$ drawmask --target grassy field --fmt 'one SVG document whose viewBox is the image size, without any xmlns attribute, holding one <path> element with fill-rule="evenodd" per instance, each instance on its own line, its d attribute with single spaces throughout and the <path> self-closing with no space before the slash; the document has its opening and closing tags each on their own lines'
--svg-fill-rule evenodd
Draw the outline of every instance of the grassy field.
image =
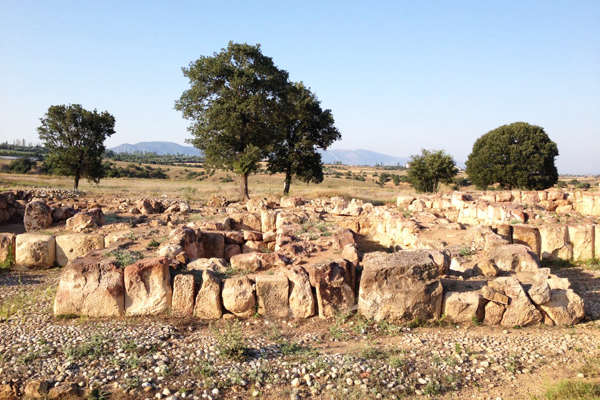
<svg viewBox="0 0 600 400">
<path fill-rule="evenodd" d="M 195 201 L 209 198 L 213 194 L 223 195 L 230 200 L 239 199 L 239 179 L 234 173 L 218 170 L 211 176 L 202 180 L 185 178 L 191 172 L 210 172 L 200 168 L 185 166 L 170 166 L 148 165 L 152 168 L 161 168 L 168 175 L 169 179 L 106 178 L 95 184 L 82 180 L 79 189 L 92 194 L 109 194 L 126 197 L 140 196 L 145 197 L 158 197 L 164 195 Z M 377 183 L 379 173 L 405 174 L 401 171 L 386 171 L 372 167 L 335 166 L 325 166 L 328 171 L 338 171 L 342 176 L 327 175 L 321 184 L 306 184 L 297 180 L 292 183 L 290 195 L 308 198 L 339 196 L 361 199 L 379 204 L 394 203 L 400 192 L 410 193 L 414 190 L 407 182 L 396 186 L 390 181 L 383 187 Z M 48 187 L 70 189 L 73 184 L 72 178 L 67 178 L 26 174 L 16 174 L 0 173 L 0 185 L 7 188 Z M 250 196 L 278 198 L 282 195 L 284 175 L 280 174 L 270 175 L 265 172 L 252 175 L 249 179 Z M 365 176 L 365 181 L 350 179 L 345 175 L 349 172 L 355 176 L 360 174 Z M 130 163 L 117 161 L 116 165 L 124 167 Z M 0 160 L 0 164 L 7 164 L 11 160 Z"/>
</svg>

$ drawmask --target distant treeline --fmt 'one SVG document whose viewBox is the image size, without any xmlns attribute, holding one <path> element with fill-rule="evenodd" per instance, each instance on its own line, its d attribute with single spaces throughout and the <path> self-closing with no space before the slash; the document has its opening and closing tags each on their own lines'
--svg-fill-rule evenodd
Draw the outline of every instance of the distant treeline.
<svg viewBox="0 0 600 400">
<path fill-rule="evenodd" d="M 125 162 L 161 165 L 169 165 L 188 164 L 192 167 L 201 165 L 204 161 L 204 157 L 179 154 L 175 155 L 159 155 L 154 152 L 138 152 L 138 151 L 131 153 L 117 153 L 111 150 L 107 150 L 104 155 L 104 157 L 114 161 L 121 161 Z"/>
</svg>

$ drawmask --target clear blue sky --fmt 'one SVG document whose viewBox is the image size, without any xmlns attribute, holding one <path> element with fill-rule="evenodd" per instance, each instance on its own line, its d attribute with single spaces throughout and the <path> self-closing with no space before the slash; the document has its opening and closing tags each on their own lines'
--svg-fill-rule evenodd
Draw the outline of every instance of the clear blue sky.
<svg viewBox="0 0 600 400">
<path fill-rule="evenodd" d="M 283 1 L 52 1 L 0 0 L 0 141 L 20 139 L 38 143 L 36 128 L 50 105 L 79 103 L 88 109 L 107 110 L 116 117 L 116 134 L 106 142 L 108 146 L 145 141 L 171 141 L 183 144 L 190 135 L 186 129 L 188 124 L 172 106 L 189 84 L 180 69 L 199 57 L 219 52 L 230 40 L 262 45 L 263 53 L 271 57 L 277 66 L 288 71 L 292 80 L 305 82 L 318 96 L 324 108 L 331 109 L 343 138 L 332 148 L 349 149 L 361 148 L 396 156 L 409 156 L 423 149 L 444 149 L 459 161 L 465 161 L 476 138 L 501 125 L 521 121 L 542 126 L 559 147 L 558 173 L 600 173 L 600 1 Z"/>
</svg>

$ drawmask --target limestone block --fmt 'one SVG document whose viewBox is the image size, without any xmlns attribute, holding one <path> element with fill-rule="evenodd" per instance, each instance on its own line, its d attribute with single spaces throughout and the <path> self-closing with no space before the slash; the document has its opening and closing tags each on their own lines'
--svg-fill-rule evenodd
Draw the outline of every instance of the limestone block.
<svg viewBox="0 0 600 400">
<path fill-rule="evenodd" d="M 285 276 L 289 281 L 290 292 L 289 297 L 289 315 L 296 319 L 303 318 L 307 318 L 315 315 L 315 300 L 312 292 L 308 272 L 300 266 L 281 267 L 275 272 L 279 275 Z"/>
<path fill-rule="evenodd" d="M 33 232 L 43 230 L 49 228 L 52 224 L 53 221 L 52 216 L 52 211 L 44 202 L 33 201 L 28 203 L 25 209 L 25 213 L 23 221 L 27 232 Z"/>
<path fill-rule="evenodd" d="M 222 314 L 221 289 L 221 280 L 211 271 L 205 270 L 202 275 L 202 285 L 196 297 L 196 301 L 194 310 L 194 314 L 197 318 L 211 320 L 217 319 L 221 318 Z"/>
<path fill-rule="evenodd" d="M 100 208 L 90 209 L 90 210 L 79 213 L 72 217 L 66 220 L 66 228 L 74 232 L 81 232 L 87 228 L 98 227 L 104 225 L 105 221 L 105 217 L 103 212 Z"/>
<path fill-rule="evenodd" d="M 510 245 L 504 245 L 495 250 L 488 258 L 502 271 L 529 272 L 537 272 L 539 269 L 539 261 L 537 257 L 528 246 L 517 244 Z"/>
<path fill-rule="evenodd" d="M 201 239 L 203 245 L 204 253 L 204 257 L 209 258 L 224 258 L 225 240 L 223 234 L 218 232 L 209 232 L 203 231 Z"/>
<path fill-rule="evenodd" d="M 443 289 L 439 277 L 439 267 L 431 255 L 423 251 L 401 251 L 391 254 L 380 252 L 367 253 L 363 259 L 363 269 L 359 291 L 358 310 L 364 316 L 379 321 L 384 320 L 406 322 L 416 319 L 423 320 L 434 320 L 439 318 L 441 314 Z"/>
<path fill-rule="evenodd" d="M 253 252 L 236 255 L 231 257 L 230 262 L 232 267 L 241 271 L 251 271 L 249 272 L 263 271 L 284 266 L 288 264 L 289 260 L 283 256 L 277 253 L 262 253 Z"/>
<path fill-rule="evenodd" d="M 157 258 L 144 259 L 125 267 L 124 271 L 125 291 L 125 309 L 126 315 L 156 315 L 166 312 L 170 309 L 172 301 L 172 291 L 170 279 L 169 263 L 167 257 L 155 257 Z"/>
<path fill-rule="evenodd" d="M 258 300 L 258 313 L 264 316 L 272 318 L 286 318 L 289 313 L 289 304 L 288 300 L 289 284 L 288 280 L 285 276 L 275 275 L 257 275 L 255 279 L 257 300 Z"/>
<path fill-rule="evenodd" d="M 276 230 L 276 223 L 278 212 L 275 211 L 263 210 L 261 212 L 261 230 L 263 233 L 268 231 L 272 231 Z"/>
<path fill-rule="evenodd" d="M 526 245 L 531 248 L 538 258 L 540 257 L 541 253 L 541 240 L 540 233 L 537 227 L 532 226 L 528 225 L 517 224 L 512 226 L 513 230 L 513 234 L 512 235 L 514 244 L 521 244 Z"/>
<path fill-rule="evenodd" d="M 116 242 L 122 240 L 128 239 L 131 235 L 132 231 L 114 231 L 116 232 L 111 232 L 106 234 L 104 238 L 104 248 L 108 248 L 111 244 Z"/>
<path fill-rule="evenodd" d="M 484 323 L 487 325 L 498 325 L 501 323 L 505 310 L 505 306 L 491 301 L 491 302 L 487 303 L 484 309 Z"/>
<path fill-rule="evenodd" d="M 246 277 L 235 277 L 233 278 L 225 279 L 223 285 L 222 296 L 224 308 L 233 314 L 241 318 L 248 318 L 254 315 L 256 301 L 253 287 L 251 281 Z"/>
<path fill-rule="evenodd" d="M 16 235 L 11 233 L 0 233 L 0 264 L 5 263 L 8 259 L 12 259 L 14 262 L 15 252 L 15 241 Z"/>
<path fill-rule="evenodd" d="M 124 271 L 113 260 L 97 256 L 78 258 L 68 263 L 61 275 L 54 303 L 54 315 L 74 315 L 94 317 L 109 317 L 122 316 L 124 312 L 125 289 L 124 282 Z"/>
<path fill-rule="evenodd" d="M 326 261 L 306 266 L 311 285 L 316 289 L 316 295 L 319 317 L 325 319 L 334 317 L 338 313 L 343 312 L 347 312 L 353 309 L 355 305 L 353 266 L 350 262 L 339 258 L 338 260 Z"/>
<path fill-rule="evenodd" d="M 87 255 L 90 251 L 102 249 L 104 248 L 105 240 L 104 236 L 100 234 L 72 234 L 68 235 L 55 236 L 56 246 L 56 260 L 60 266 L 65 266 L 70 261 L 80 257 Z"/>
<path fill-rule="evenodd" d="M 224 251 L 224 256 L 226 261 L 230 261 L 231 258 L 239 254 L 242 254 L 242 250 L 240 245 L 234 244 L 227 244 Z"/>
<path fill-rule="evenodd" d="M 569 240 L 573 246 L 573 260 L 578 261 L 583 261 L 592 259 L 594 256 L 594 245 L 595 240 L 594 235 L 595 231 L 593 225 L 569 225 L 568 228 Z"/>
<path fill-rule="evenodd" d="M 471 323 L 474 318 L 478 321 L 482 321 L 484 316 L 484 304 L 483 299 L 479 293 L 474 291 L 469 292 L 447 292 L 444 294 L 443 307 L 443 312 L 450 321 L 457 323 Z"/>
<path fill-rule="evenodd" d="M 595 225 L 594 227 L 595 231 L 595 235 L 594 233 L 595 239 L 594 251 L 595 257 L 596 259 L 600 259 L 600 225 Z"/>
<path fill-rule="evenodd" d="M 56 258 L 56 246 L 54 237 L 49 235 L 33 234 L 21 234 L 16 236 L 15 257 L 15 265 L 37 268 L 48 268 L 54 265 Z"/>
<path fill-rule="evenodd" d="M 541 236 L 541 258 L 544 259 L 557 260 L 555 259 L 569 260 L 572 258 L 573 252 L 572 244 L 569 242 L 568 229 L 566 225 L 543 225 L 538 228 Z"/>
<path fill-rule="evenodd" d="M 228 265 L 225 259 L 219 258 L 201 258 L 190 261 L 187 265 L 186 269 L 192 271 L 196 271 L 209 270 L 215 272 L 224 272 L 228 269 Z"/>
<path fill-rule="evenodd" d="M 509 327 L 520 326 L 527 326 L 539 324 L 542 320 L 542 316 L 535 306 L 531 303 L 520 282 L 515 277 L 501 277 L 487 283 L 491 288 L 504 293 L 510 299 L 502 318 L 501 325 Z"/>
<path fill-rule="evenodd" d="M 194 309 L 194 298 L 195 282 L 194 275 L 190 274 L 180 274 L 174 277 L 173 284 L 172 309 L 172 314 L 177 317 L 188 318 L 192 316 Z"/>
</svg>

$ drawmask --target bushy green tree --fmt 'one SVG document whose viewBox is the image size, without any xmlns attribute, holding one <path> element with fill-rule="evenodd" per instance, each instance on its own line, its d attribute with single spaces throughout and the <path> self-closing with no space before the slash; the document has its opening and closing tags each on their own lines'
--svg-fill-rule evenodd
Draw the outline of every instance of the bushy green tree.
<svg viewBox="0 0 600 400">
<path fill-rule="evenodd" d="M 480 137 L 475 143 L 466 163 L 466 171 L 470 179 L 477 187 L 482 188 L 495 184 L 504 189 L 510 189 L 515 188 L 533 190 L 542 190 L 553 186 L 558 180 L 558 173 L 555 164 L 555 157 L 559 154 L 557 146 L 548 136 L 542 127 L 522 122 L 517 122 L 497 128 Z"/>
<path fill-rule="evenodd" d="M 28 158 L 23 157 L 25 158 L 19 158 L 15 160 L 14 160 L 9 164 L 9 168 L 11 172 L 25 174 L 29 172 L 32 168 L 36 167 L 36 162 Z"/>
<path fill-rule="evenodd" d="M 100 113 L 83 109 L 78 103 L 72 105 L 61 105 L 49 107 L 48 112 L 40 120 L 42 125 L 37 128 L 40 138 L 49 152 L 44 162 L 57 174 L 74 177 L 74 188 L 78 189 L 80 179 L 84 178 L 91 182 L 97 182 L 104 177 L 104 169 L 102 163 L 102 157 L 105 150 L 104 140 L 114 134 L 115 117 L 105 111 Z"/>
<path fill-rule="evenodd" d="M 408 175 L 408 180 L 417 192 L 437 192 L 441 183 L 448 184 L 452 183 L 453 178 L 457 175 L 458 171 L 453 158 L 442 150 L 434 151 L 423 149 L 421 155 L 412 155 L 409 162 Z"/>
<path fill-rule="evenodd" d="M 322 110 L 320 102 L 312 92 L 301 83 L 288 83 L 275 117 L 277 123 L 279 135 L 270 147 L 271 150 L 268 157 L 268 172 L 273 173 L 285 173 L 283 194 L 288 195 L 293 175 L 305 183 L 319 183 L 323 181 L 323 172 L 320 149 L 326 149 L 335 141 L 341 138 L 339 131 L 335 128 L 331 110 Z"/>
<path fill-rule="evenodd" d="M 185 91 L 175 104 L 175 108 L 183 113 L 183 117 L 193 122 L 189 129 L 195 137 L 190 143 L 204 152 L 206 163 L 212 166 L 231 169 L 241 176 L 241 199 L 248 199 L 248 178 L 250 174 L 257 171 L 260 161 L 269 154 L 269 150 L 278 134 L 276 121 L 274 116 L 281 102 L 282 94 L 287 85 L 288 73 L 275 66 L 271 58 L 263 55 L 259 45 L 237 44 L 230 42 L 227 48 L 210 56 L 202 56 L 187 68 L 183 68 L 183 73 L 190 80 L 191 88 Z"/>
</svg>

